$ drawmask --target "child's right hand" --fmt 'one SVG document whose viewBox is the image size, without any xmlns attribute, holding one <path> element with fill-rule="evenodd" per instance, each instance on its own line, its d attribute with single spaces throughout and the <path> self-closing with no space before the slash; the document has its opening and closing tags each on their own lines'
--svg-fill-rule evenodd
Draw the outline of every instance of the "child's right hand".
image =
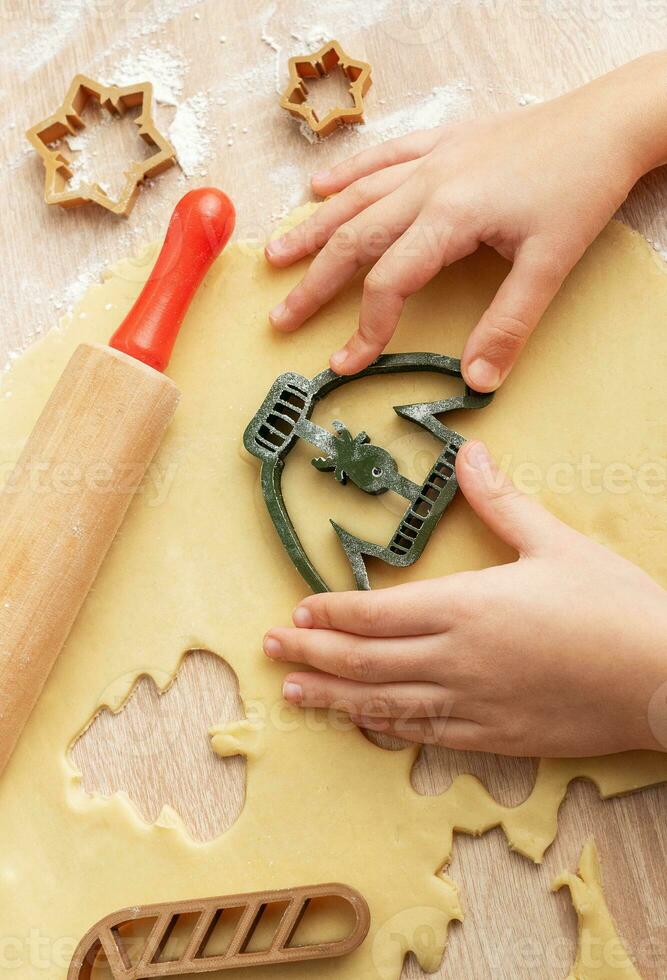
<svg viewBox="0 0 667 980">
<path fill-rule="evenodd" d="M 560 522 L 534 500 L 521 494 L 496 466 L 481 443 L 470 442 L 458 452 L 456 470 L 462 490 L 479 517 L 521 557 L 509 564 L 371 591 L 322 593 L 304 598 L 293 615 L 295 628 L 272 628 L 264 639 L 265 653 L 274 660 L 310 667 L 286 675 L 283 695 L 292 705 L 343 711 L 362 727 L 418 742 L 430 742 L 457 749 L 536 757 L 594 756 L 634 749 L 667 750 L 667 655 L 667 592 L 636 566 Z"/>
<path fill-rule="evenodd" d="M 313 178 L 313 189 L 322 196 L 337 194 L 304 223 L 267 246 L 266 255 L 274 266 L 285 267 L 321 248 L 302 280 L 271 314 L 272 325 L 283 331 L 294 331 L 341 289 L 362 266 L 373 265 L 365 280 L 359 326 L 344 348 L 331 356 L 331 368 L 346 376 L 362 370 L 382 352 L 394 333 L 406 298 L 424 286 L 439 270 L 487 243 L 514 266 L 469 338 L 462 357 L 464 378 L 477 391 L 495 390 L 508 375 L 526 341 L 570 270 L 616 211 L 637 179 L 667 157 L 664 114 L 658 98 L 667 71 L 665 55 L 649 55 L 561 98 L 515 111 L 413 134 L 375 147 Z"/>
</svg>

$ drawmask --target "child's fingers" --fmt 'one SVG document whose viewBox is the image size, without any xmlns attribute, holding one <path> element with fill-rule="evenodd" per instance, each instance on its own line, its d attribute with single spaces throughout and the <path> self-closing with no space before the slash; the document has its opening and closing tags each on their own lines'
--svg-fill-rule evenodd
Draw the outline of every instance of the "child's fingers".
<svg viewBox="0 0 667 980">
<path fill-rule="evenodd" d="M 376 685 L 351 681 L 328 674 L 316 672 L 301 672 L 288 675 L 284 681 L 283 693 L 286 700 L 304 707 L 314 707 L 340 710 L 353 715 L 375 718 L 394 718 L 404 720 L 412 718 L 447 717 L 451 713 L 454 703 L 454 696 L 439 684 L 414 682 L 410 683 L 399 682 Z"/>
<path fill-rule="evenodd" d="M 418 209 L 415 194 L 408 193 L 401 188 L 365 210 L 336 231 L 322 250 L 314 259 L 304 277 L 280 305 L 268 314 L 274 328 L 285 331 L 295 330 L 339 292 L 359 269 L 377 259 L 403 232 L 413 220 Z"/>
<path fill-rule="evenodd" d="M 389 637 L 407 637 L 440 633 L 456 622 L 461 602 L 468 601 L 472 591 L 470 576 L 478 573 L 463 573 L 440 579 L 426 580 L 378 590 L 322 593 L 306 597 L 293 612 L 293 623 L 300 629 L 329 629 L 364 636 Z"/>
<path fill-rule="evenodd" d="M 490 456 L 483 443 L 476 441 L 466 444 L 458 453 L 456 471 L 462 491 L 473 509 L 486 525 L 502 540 L 521 555 L 534 554 L 547 549 L 566 531 L 566 526 L 535 500 L 519 491 L 506 474 L 500 470 Z"/>
<path fill-rule="evenodd" d="M 360 728 L 389 735 L 420 744 L 433 744 L 460 751 L 483 751 L 486 744 L 484 727 L 478 722 L 461 718 L 396 720 L 390 719 L 367 718 L 362 716 L 351 716 L 351 720 L 355 722 Z"/>
<path fill-rule="evenodd" d="M 322 248 L 339 227 L 399 187 L 413 171 L 418 164 L 408 163 L 385 169 L 380 173 L 359 180 L 330 200 L 321 205 L 312 216 L 281 237 L 268 243 L 265 250 L 266 258 L 276 267 L 286 267 Z"/>
<path fill-rule="evenodd" d="M 519 252 L 512 268 L 489 307 L 469 337 L 462 358 L 463 373 L 468 384 L 477 391 L 487 392 L 497 389 L 509 373 L 528 339 L 560 287 L 567 272 L 545 250 L 544 254 L 531 254 L 524 249 Z"/>
<path fill-rule="evenodd" d="M 364 369 L 382 352 L 395 332 L 406 298 L 425 286 L 443 267 L 475 251 L 478 245 L 478 237 L 471 228 L 459 225 L 442 227 L 442 220 L 424 212 L 386 252 L 377 262 L 366 278 L 363 295 L 358 329 L 342 350 L 333 355 L 330 362 L 333 369 L 342 374 L 354 374 Z"/>
<path fill-rule="evenodd" d="M 263 649 L 268 658 L 289 663 L 300 663 L 329 674 L 364 683 L 382 683 L 398 681 L 436 681 L 435 675 L 440 665 L 434 654 L 434 641 L 432 637 L 383 638 L 356 636 L 331 630 L 273 628 L 264 636 Z"/>
<path fill-rule="evenodd" d="M 330 170 L 315 174 L 312 179 L 313 190 L 320 196 L 326 196 L 341 190 L 352 182 L 386 167 L 420 158 L 432 150 L 443 134 L 440 128 L 416 132 L 412 134 L 387 141 L 361 152 L 342 162 Z"/>
</svg>

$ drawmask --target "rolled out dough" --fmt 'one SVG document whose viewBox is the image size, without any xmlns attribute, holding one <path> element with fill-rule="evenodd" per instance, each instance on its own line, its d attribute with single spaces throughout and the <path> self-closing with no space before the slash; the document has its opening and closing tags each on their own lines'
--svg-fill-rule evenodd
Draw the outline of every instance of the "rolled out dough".
<svg viewBox="0 0 667 980">
<path fill-rule="evenodd" d="M 234 245 L 215 265 L 187 318 L 170 372 L 184 394 L 177 418 L 105 564 L 0 786 L 0 935 L 5 953 L 0 976 L 64 980 L 73 948 L 89 927 L 111 911 L 128 906 L 337 880 L 360 889 L 370 903 L 374 923 L 368 941 L 348 961 L 316 964 L 308 975 L 319 980 L 395 980 L 410 949 L 428 972 L 438 967 L 450 921 L 461 917 L 456 885 L 436 871 L 448 864 L 454 830 L 477 835 L 501 824 L 511 847 L 537 862 L 556 834 L 558 809 L 572 777 L 587 776 L 608 796 L 667 780 L 667 755 L 645 753 L 542 763 L 531 797 L 515 809 L 499 806 L 475 777 L 462 775 L 440 797 L 420 797 L 409 785 L 416 749 L 387 753 L 352 731 L 281 705 L 282 668 L 262 656 L 261 637 L 269 626 L 286 622 L 305 587 L 280 547 L 260 496 L 257 464 L 242 451 L 241 434 L 277 375 L 288 369 L 313 377 L 348 336 L 359 312 L 358 282 L 293 337 L 271 333 L 265 315 L 303 271 L 272 272 L 256 245 Z M 451 419 L 464 435 L 479 435 L 518 478 L 530 473 L 544 503 L 563 518 L 639 563 L 667 586 L 667 493 L 652 489 L 665 463 L 667 404 L 667 275 L 643 240 L 612 223 L 570 277 L 510 379 L 488 410 Z M 163 687 L 188 649 L 210 649 L 235 670 L 250 721 L 213 734 L 216 752 L 248 754 L 247 801 L 238 823 L 208 844 L 195 844 L 167 810 L 156 826 L 145 825 L 125 798 L 90 798 L 67 756 L 68 748 L 103 704 L 118 708 L 138 675 L 148 673 Z M 142 257 L 118 262 L 103 285 L 91 288 L 69 319 L 13 364 L 0 393 L 3 473 L 11 466 L 68 357 L 80 341 L 105 341 L 129 308 L 157 255 L 152 247 Z M 298 530 L 338 588 L 351 580 L 329 516 L 370 540 L 386 541 L 400 511 L 398 501 L 372 499 L 319 473 L 294 452 L 283 485 Z M 493 253 L 483 252 L 444 272 L 409 303 L 391 350 L 456 353 L 507 269 Z M 323 424 L 340 417 L 352 432 L 367 428 L 375 442 L 390 450 L 407 476 L 420 481 L 434 456 L 430 438 L 394 415 L 391 406 L 443 396 L 442 378 L 412 376 L 359 382 L 330 397 L 318 411 Z M 407 572 L 375 567 L 374 586 L 485 566 L 511 557 L 458 499 L 449 510 L 420 561 Z M 627 492 L 618 492 L 617 464 L 629 469 Z M 279 968 L 270 972 L 271 980 L 293 975 Z"/>
</svg>

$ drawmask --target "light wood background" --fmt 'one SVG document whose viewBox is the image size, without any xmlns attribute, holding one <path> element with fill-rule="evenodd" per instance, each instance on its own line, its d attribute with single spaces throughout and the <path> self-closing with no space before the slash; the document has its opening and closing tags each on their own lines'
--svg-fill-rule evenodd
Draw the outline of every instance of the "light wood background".
<svg viewBox="0 0 667 980">
<path fill-rule="evenodd" d="M 397 0 L 282 0 L 68 0 L 62 3 L 0 0 L 0 188 L 3 193 L 0 362 L 54 324 L 87 282 L 97 280 L 104 265 L 162 234 L 171 207 L 187 188 L 211 182 L 231 192 L 239 208 L 241 237 L 264 235 L 288 209 L 308 198 L 307 175 L 405 126 L 407 108 L 422 105 L 434 87 L 444 86 L 451 95 L 450 115 L 473 115 L 556 94 L 667 42 L 667 0 L 460 0 L 402 3 Z M 499 830 L 480 840 L 458 837 L 450 874 L 459 883 L 468 916 L 465 926 L 452 928 L 449 951 L 437 976 L 470 980 L 565 977 L 574 952 L 575 919 L 566 894 L 549 895 L 549 882 L 563 868 L 574 869 L 585 838 L 593 832 L 600 846 L 609 905 L 645 979 L 667 977 L 667 788 L 601 803 L 591 785 L 576 784 L 561 811 L 560 835 L 540 869 L 510 853 Z M 208 97 L 211 143 L 205 174 L 188 181 L 176 167 L 145 190 L 129 220 L 117 219 L 94 208 L 65 212 L 42 205 L 42 168 L 23 137 L 25 129 L 54 110 L 77 70 L 108 79 L 122 61 L 156 47 L 186 59 L 181 101 L 203 90 Z M 144 681 L 121 716 L 102 715 L 74 749 L 87 786 L 107 793 L 124 788 L 146 819 L 154 819 L 165 801 L 178 809 L 195 838 L 206 839 L 229 827 L 243 807 L 245 764 L 241 759 L 222 761 L 212 756 L 205 733 L 209 724 L 240 716 L 241 708 L 232 671 L 210 654 L 195 653 L 186 660 L 176 684 L 162 697 Z M 276 87 L 285 80 L 286 58 L 321 33 L 339 38 L 352 56 L 372 61 L 375 83 L 368 96 L 367 127 L 312 146 L 277 105 Z M 440 793 L 460 771 L 477 773 L 499 800 L 516 804 L 530 792 L 534 763 L 427 749 L 416 766 L 413 781 L 419 792 Z M 656 173 L 635 190 L 621 216 L 655 242 L 667 247 L 667 182 Z M 156 115 L 168 127 L 175 108 L 162 106 Z M 421 977 L 417 964 L 407 962 L 404 977 Z"/>
</svg>

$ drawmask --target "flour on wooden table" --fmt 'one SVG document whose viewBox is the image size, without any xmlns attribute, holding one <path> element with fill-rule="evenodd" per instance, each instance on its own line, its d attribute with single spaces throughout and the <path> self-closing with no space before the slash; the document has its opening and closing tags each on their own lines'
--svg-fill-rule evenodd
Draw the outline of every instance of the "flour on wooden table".
<svg viewBox="0 0 667 980">
<path fill-rule="evenodd" d="M 212 144 L 212 136 L 208 123 L 209 110 L 210 106 L 209 99 L 203 92 L 200 92 L 178 105 L 174 119 L 168 131 L 168 136 L 176 152 L 179 165 L 186 177 L 206 176 L 206 163 L 210 155 Z"/>
<path fill-rule="evenodd" d="M 90 3 L 86 0 L 46 0 L 34 14 L 42 23 L 43 29 L 35 31 L 34 17 L 27 17 L 21 22 L 16 17 L 15 22 L 18 26 L 13 30 L 3 31 L 1 50 L 4 58 L 8 58 L 8 63 L 28 74 L 32 73 L 57 55 L 74 34 L 78 32 L 89 13 Z"/>
<path fill-rule="evenodd" d="M 470 93 L 474 90 L 472 86 L 460 79 L 444 85 L 435 87 L 425 96 L 408 93 L 404 104 L 395 110 L 380 117 L 370 115 L 367 119 L 366 128 L 379 136 L 382 140 L 398 137 L 417 130 L 433 128 L 461 118 L 471 111 Z"/>
<path fill-rule="evenodd" d="M 206 176 L 207 170 L 206 165 L 212 149 L 212 134 L 209 124 L 210 98 L 205 92 L 200 91 L 184 99 L 183 95 L 190 63 L 173 45 L 168 45 L 161 47 L 147 47 L 136 53 L 130 51 L 108 72 L 108 82 L 121 86 L 148 80 L 152 83 L 155 101 L 160 106 L 174 107 L 176 111 L 168 128 L 168 136 L 176 152 L 177 160 L 184 174 L 188 178 Z"/>
<path fill-rule="evenodd" d="M 153 86 L 154 97 L 159 103 L 172 106 L 178 105 L 183 93 L 185 75 L 189 67 L 189 63 L 177 49 L 171 45 L 160 47 L 148 47 L 136 52 L 128 53 L 112 70 L 106 81 L 119 86 L 125 86 L 149 80 Z"/>
<path fill-rule="evenodd" d="M 527 93 L 523 93 L 516 96 L 517 103 L 521 106 L 526 106 L 539 103 L 544 101 L 541 97 L 531 94 Z"/>
<path fill-rule="evenodd" d="M 88 0 L 44 0 L 40 3 L 32 5 L 31 15 L 20 20 L 16 18 L 10 22 L 12 29 L 4 29 L 0 38 L 0 53 L 7 63 L 29 75 L 59 55 L 80 33 L 82 27 L 88 22 L 105 17 L 115 16 L 127 23 L 128 35 L 150 36 L 183 13 L 202 4 L 204 0 L 156 0 L 152 5 L 152 16 L 148 17 L 137 5 L 127 4 L 114 14 L 114 0 L 95 4 Z"/>
</svg>

